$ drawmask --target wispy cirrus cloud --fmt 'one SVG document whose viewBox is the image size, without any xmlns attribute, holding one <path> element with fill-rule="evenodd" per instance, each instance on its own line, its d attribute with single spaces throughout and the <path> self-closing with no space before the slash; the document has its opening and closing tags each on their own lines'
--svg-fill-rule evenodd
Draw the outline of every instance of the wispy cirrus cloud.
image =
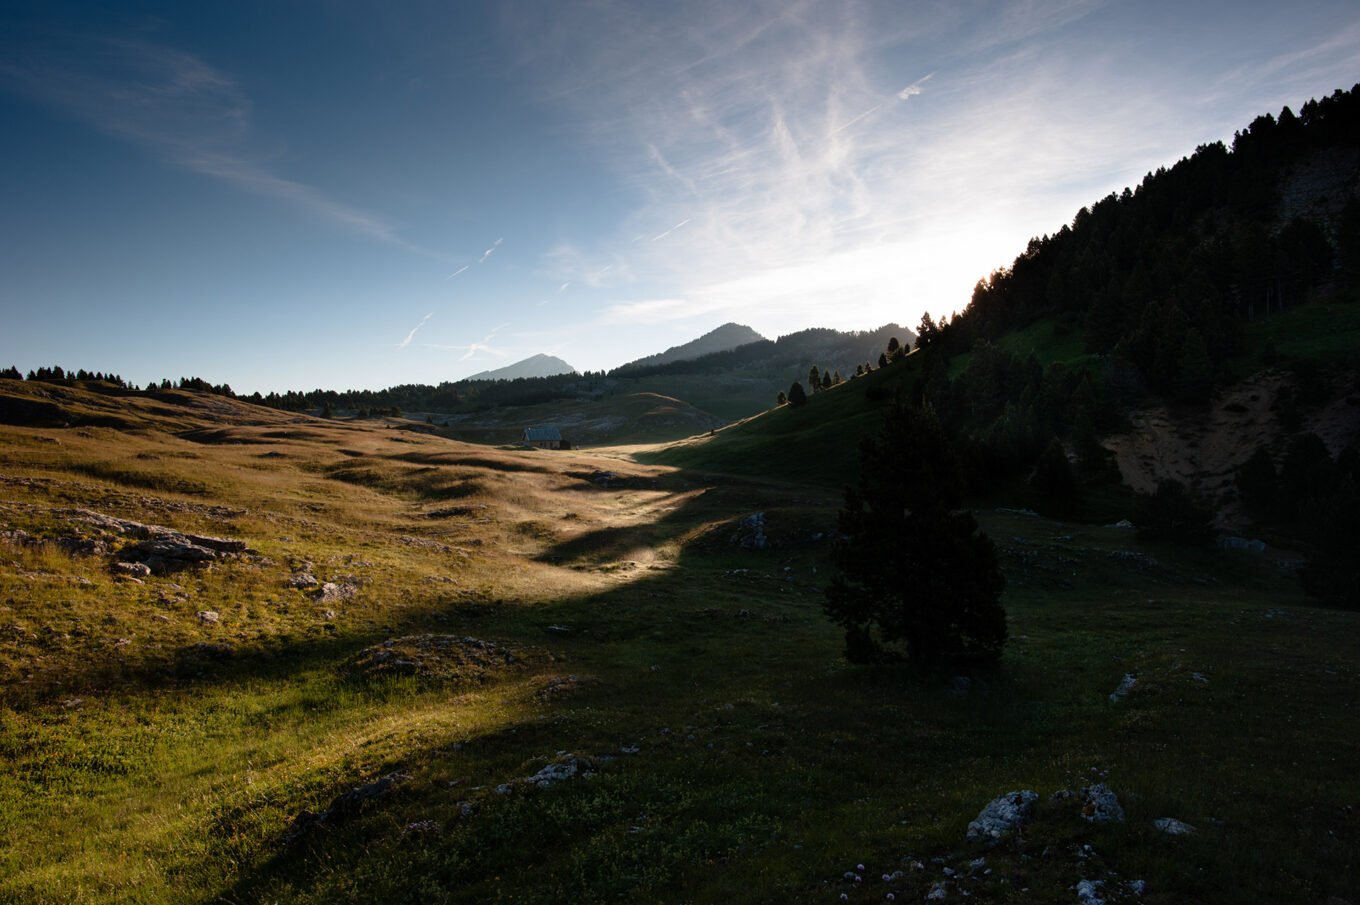
<svg viewBox="0 0 1360 905">
<path fill-rule="evenodd" d="M 397 345 L 397 349 L 405 349 L 411 344 L 416 334 L 430 319 L 433 315 L 433 311 L 426 314 L 416 326 L 412 328 L 405 338 Z"/>
<path fill-rule="evenodd" d="M 253 102 L 233 77 L 192 53 L 140 36 L 92 35 L 45 33 L 25 35 L 21 43 L 8 46 L 0 70 L 0 87 L 60 112 L 104 133 L 133 144 L 173 166 L 222 181 L 249 192 L 279 200 L 307 214 L 366 237 L 425 255 L 438 255 L 404 239 L 392 223 L 381 216 L 346 203 L 315 186 L 278 174 L 259 149 L 261 140 L 253 125 Z"/>
<path fill-rule="evenodd" d="M 564 241 L 548 255 L 549 272 L 596 289 L 628 292 L 636 283 L 660 287 L 656 296 L 606 303 L 600 315 L 612 322 L 708 315 L 749 319 L 779 304 L 788 323 L 844 318 L 879 321 L 890 311 L 906 320 L 902 288 L 915 282 L 907 270 L 921 265 L 926 229 L 922 221 L 947 152 L 938 117 L 959 118 L 943 97 L 957 103 L 967 72 L 951 72 L 923 49 L 943 30 L 964 28 L 967 18 L 943 11 L 932 20 L 902 15 L 891 4 L 770 1 L 736 6 L 714 2 L 680 13 L 615 3 L 553 8 L 547 28 L 531 32 L 533 58 L 559 61 L 549 89 L 555 103 L 567 104 L 645 200 L 621 232 L 646 235 L 645 221 L 678 224 L 623 254 L 605 244 Z M 961 307 L 973 281 L 991 267 L 975 261 L 954 266 L 955 307 Z M 1057 21 L 1071 22 L 1073 3 L 1036 1 L 1032 8 L 1061 8 Z M 928 112 L 934 124 L 909 111 L 933 93 L 943 96 Z M 905 87 L 886 59 L 918 73 Z M 977 221 L 995 213 L 991 204 L 976 205 Z M 973 35 L 973 43 L 993 42 L 995 33 Z M 995 187 L 1000 178 L 992 177 L 970 195 Z M 849 271 L 852 261 L 872 270 Z M 940 230 L 957 236 L 957 223 Z"/>
<path fill-rule="evenodd" d="M 816 324 L 862 326 L 962 308 L 976 280 L 1013 259 L 1031 236 L 1057 229 L 1081 207 L 1205 141 L 1205 111 L 1188 87 L 1207 84 L 1206 73 L 1231 68 L 1233 48 L 1212 48 L 1198 35 L 1177 47 L 1144 21 L 1149 14 L 1100 0 L 1034 0 L 1019 5 L 992 0 L 929 6 L 865 0 L 761 0 L 739 5 L 703 0 L 677 8 L 604 1 L 587 5 L 520 3 L 509 19 L 544 86 L 544 102 L 574 117 L 583 137 L 642 200 L 611 241 L 570 235 L 545 258 L 546 271 L 600 292 L 600 317 L 611 324 L 735 318 L 772 331 Z M 1280 57 L 1290 67 L 1345 57 L 1345 41 L 1334 41 Z M 685 230 L 656 233 L 653 224 L 684 221 Z M 1206 15 L 1200 25 L 1210 33 L 1222 24 Z M 667 241 L 634 241 L 651 234 Z"/>
</svg>

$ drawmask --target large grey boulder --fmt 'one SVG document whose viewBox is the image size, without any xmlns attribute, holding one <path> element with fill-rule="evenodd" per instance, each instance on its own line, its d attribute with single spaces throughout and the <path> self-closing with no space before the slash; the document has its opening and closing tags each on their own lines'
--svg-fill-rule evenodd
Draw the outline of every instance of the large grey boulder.
<svg viewBox="0 0 1360 905">
<path fill-rule="evenodd" d="M 969 840 L 998 841 L 1024 823 L 1032 815 L 1033 807 L 1039 796 L 1037 792 L 1030 790 L 1019 790 L 1002 795 L 986 805 L 975 820 L 969 823 L 966 835 Z"/>
<path fill-rule="evenodd" d="M 1153 820 L 1153 825 L 1156 830 L 1165 834 L 1174 836 L 1191 835 L 1198 831 L 1195 827 L 1174 818 L 1165 817 Z"/>
<path fill-rule="evenodd" d="M 1114 792 L 1101 782 L 1083 789 L 1082 794 L 1084 801 L 1082 811 L 1083 818 L 1090 822 L 1099 823 L 1113 822 L 1122 823 L 1125 819 L 1125 813 Z"/>
</svg>

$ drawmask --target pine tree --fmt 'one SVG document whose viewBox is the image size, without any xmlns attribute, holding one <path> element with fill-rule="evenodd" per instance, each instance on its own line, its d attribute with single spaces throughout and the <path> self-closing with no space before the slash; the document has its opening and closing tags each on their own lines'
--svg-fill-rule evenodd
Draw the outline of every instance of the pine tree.
<svg viewBox="0 0 1360 905">
<path fill-rule="evenodd" d="M 822 387 L 820 369 L 814 365 L 809 370 L 808 381 L 811 388 L 814 393 L 819 392 Z"/>
<path fill-rule="evenodd" d="M 808 400 L 805 390 L 799 382 L 795 381 L 791 386 L 787 395 L 787 400 L 790 406 L 795 407 L 801 407 L 807 404 Z"/>
<path fill-rule="evenodd" d="M 1007 635 L 1005 612 L 999 600 L 1005 584 L 993 545 L 969 513 L 955 510 L 961 502 L 962 481 L 957 460 L 934 413 L 899 401 L 888 410 L 879 436 L 866 440 L 861 449 L 861 478 L 857 487 L 846 490 L 846 504 L 839 517 L 840 539 L 833 548 L 832 561 L 838 572 L 826 594 L 825 612 L 846 631 L 846 656 L 857 663 L 907 658 L 922 665 L 998 660 Z"/>
<path fill-rule="evenodd" d="M 924 312 L 918 328 L 917 338 L 915 342 L 915 348 L 920 349 L 928 348 L 938 335 L 938 329 L 929 312 Z"/>
<path fill-rule="evenodd" d="M 1054 437 L 1039 458 L 1029 483 L 1041 500 L 1041 504 L 1055 511 L 1060 511 L 1073 503 L 1078 495 L 1079 487 L 1062 443 L 1058 438 Z"/>
</svg>

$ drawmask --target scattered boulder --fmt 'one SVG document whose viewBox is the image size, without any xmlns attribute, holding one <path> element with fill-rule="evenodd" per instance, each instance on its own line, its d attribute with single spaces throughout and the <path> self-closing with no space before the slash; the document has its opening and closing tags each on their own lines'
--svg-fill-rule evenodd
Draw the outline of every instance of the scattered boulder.
<svg viewBox="0 0 1360 905">
<path fill-rule="evenodd" d="M 1235 536 L 1224 535 L 1217 538 L 1216 545 L 1220 549 L 1258 554 L 1264 553 L 1267 545 L 1259 539 L 1251 539 Z"/>
<path fill-rule="evenodd" d="M 1101 888 L 1105 885 L 1103 880 L 1094 880 L 1081 879 L 1074 888 L 1080 905 L 1105 905 L 1106 901 L 1100 894 Z"/>
<path fill-rule="evenodd" d="M 526 783 L 541 789 L 547 788 L 560 782 L 593 772 L 588 762 L 573 756 L 564 761 L 546 765 L 532 776 L 527 778 Z"/>
<path fill-rule="evenodd" d="M 291 575 L 285 582 L 286 587 L 294 589 L 305 589 L 314 588 L 320 584 L 319 580 L 309 573 L 304 572 Z"/>
<path fill-rule="evenodd" d="M 1125 819 L 1125 813 L 1113 791 L 1101 782 L 1081 790 L 1083 798 L 1082 817 L 1088 821 L 1096 823 L 1122 823 Z"/>
<path fill-rule="evenodd" d="M 220 621 L 220 615 L 217 611 L 206 610 L 197 612 L 197 618 L 203 623 L 209 625 L 217 625 Z"/>
<path fill-rule="evenodd" d="M 82 526 L 83 533 L 94 528 L 94 537 L 80 533 L 60 537 L 55 542 L 59 549 L 73 555 L 107 555 L 113 551 L 112 536 L 135 540 L 118 551 L 118 558 L 124 562 L 146 564 L 155 575 L 193 566 L 201 566 L 218 559 L 251 554 L 244 540 L 181 532 L 170 528 L 123 519 L 84 509 L 53 509 L 52 513 Z M 218 510 L 219 506 L 202 510 L 208 514 L 241 513 L 235 510 Z"/>
<path fill-rule="evenodd" d="M 358 786 L 336 797 L 321 813 L 304 810 L 295 817 L 285 836 L 285 843 L 291 843 L 313 828 L 339 822 L 356 814 L 367 803 L 387 795 L 398 785 L 410 779 L 409 773 L 393 772 L 373 782 Z"/>
<path fill-rule="evenodd" d="M 125 547 L 118 554 L 124 562 L 137 562 L 146 565 L 153 574 L 162 575 L 188 568 L 208 564 L 218 559 L 218 553 L 210 548 L 196 544 L 183 537 L 163 536 L 138 542 Z"/>
<path fill-rule="evenodd" d="M 756 512 L 742 519 L 738 524 L 736 531 L 731 538 L 731 542 L 742 549 L 749 550 L 763 550 L 768 548 L 769 540 L 765 531 L 766 519 L 764 512 Z"/>
<path fill-rule="evenodd" d="M 1135 686 L 1137 681 L 1135 676 L 1131 673 L 1126 673 L 1117 689 L 1108 696 L 1111 703 L 1117 703 L 1130 693 Z"/>
<path fill-rule="evenodd" d="M 112 550 L 110 544 L 102 538 L 90 538 L 77 535 L 66 535 L 56 539 L 55 543 L 58 549 L 71 556 L 101 556 L 109 554 Z"/>
<path fill-rule="evenodd" d="M 114 562 L 111 567 L 111 571 L 117 574 L 140 578 L 149 577 L 152 573 L 151 567 L 144 563 L 134 562 Z"/>
<path fill-rule="evenodd" d="M 443 826 L 440 822 L 430 819 L 416 821 L 405 825 L 402 830 L 402 836 L 421 835 L 440 835 L 443 831 Z"/>
<path fill-rule="evenodd" d="M 448 545 L 432 539 L 408 535 L 402 535 L 398 537 L 398 541 L 407 546 L 434 551 L 439 553 L 448 554 L 453 552 L 453 548 Z"/>
<path fill-rule="evenodd" d="M 313 599 L 319 602 L 327 602 L 346 601 L 354 598 L 358 591 L 358 586 L 350 581 L 337 582 L 325 582 L 313 591 L 311 595 Z"/>
<path fill-rule="evenodd" d="M 21 547 L 29 547 L 38 545 L 39 541 L 37 538 L 27 532 L 20 529 L 7 530 L 0 531 L 0 543 L 4 543 L 12 546 Z"/>
<path fill-rule="evenodd" d="M 1153 820 L 1153 825 L 1156 830 L 1165 834 L 1175 836 L 1191 835 L 1197 832 L 1197 828 L 1174 818 L 1164 817 Z"/>
<path fill-rule="evenodd" d="M 1038 793 L 1031 790 L 1021 790 L 1008 793 L 995 799 L 986 805 L 975 820 L 969 823 L 966 835 L 969 840 L 980 839 L 993 842 L 998 841 L 1020 826 L 1031 816 L 1034 804 L 1039 798 Z"/>
<path fill-rule="evenodd" d="M 548 679 L 536 693 L 538 700 L 547 701 L 576 690 L 582 682 L 575 674 L 563 676 L 555 676 Z"/>
<path fill-rule="evenodd" d="M 350 661 L 350 668 L 366 677 L 410 676 L 433 681 L 460 684 L 482 684 L 524 663 L 525 659 L 516 651 L 508 647 L 476 638 L 437 634 L 418 634 L 388 640 L 363 650 Z"/>
</svg>

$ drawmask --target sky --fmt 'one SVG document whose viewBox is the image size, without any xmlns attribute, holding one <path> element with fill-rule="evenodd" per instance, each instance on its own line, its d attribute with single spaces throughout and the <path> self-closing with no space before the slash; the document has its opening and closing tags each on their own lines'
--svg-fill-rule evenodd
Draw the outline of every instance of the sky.
<svg viewBox="0 0 1360 905">
<path fill-rule="evenodd" d="M 87 4 L 6 2 L 0 6 L 0 366 L 81 368 L 118 373 L 136 383 L 195 375 L 242 392 L 440 383 L 546 352 L 585 370 L 607 369 L 736 321 L 772 337 L 815 326 L 863 330 L 963 309 L 975 283 L 1088 205 L 1250 122 L 1360 81 L 1360 8 L 1353 0 L 1121 2 L 1115 0 L 666 2 L 471 2 L 320 0 Z"/>
</svg>

